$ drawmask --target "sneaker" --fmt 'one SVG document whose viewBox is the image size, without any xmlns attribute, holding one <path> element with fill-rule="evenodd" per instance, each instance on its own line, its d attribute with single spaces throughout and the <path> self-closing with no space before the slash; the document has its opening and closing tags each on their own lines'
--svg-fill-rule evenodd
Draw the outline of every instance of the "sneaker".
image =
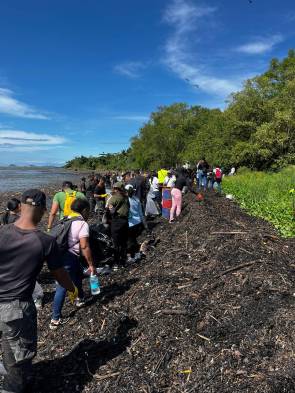
<svg viewBox="0 0 295 393">
<path fill-rule="evenodd" d="M 85 306 L 86 303 L 84 299 L 78 298 L 77 298 L 75 302 L 75 306 L 78 308 L 80 308 L 84 306 Z"/>
<path fill-rule="evenodd" d="M 102 275 L 106 274 L 110 274 L 112 270 L 111 269 L 109 265 L 105 265 L 105 266 L 97 268 L 96 270 L 98 274 L 102 274 Z"/>
<path fill-rule="evenodd" d="M 135 258 L 133 258 L 129 256 L 127 259 L 126 264 L 127 262 L 127 265 L 133 264 L 135 262 Z"/>
<path fill-rule="evenodd" d="M 41 298 L 36 298 L 34 301 L 36 309 L 38 310 L 42 309 L 43 305 L 43 299 Z"/>
<path fill-rule="evenodd" d="M 140 260 L 142 256 L 141 252 L 139 252 L 135 254 L 134 259 L 135 262 Z"/>
<path fill-rule="evenodd" d="M 61 318 L 57 320 L 54 320 L 52 319 L 49 326 L 50 329 L 53 330 L 57 329 L 60 325 L 64 325 L 64 324 L 68 323 L 70 318 Z"/>
</svg>

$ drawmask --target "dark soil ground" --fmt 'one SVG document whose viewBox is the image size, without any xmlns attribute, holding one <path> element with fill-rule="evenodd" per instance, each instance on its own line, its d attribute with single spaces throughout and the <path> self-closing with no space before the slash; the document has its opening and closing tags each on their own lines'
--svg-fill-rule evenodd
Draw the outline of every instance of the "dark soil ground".
<svg viewBox="0 0 295 393">
<path fill-rule="evenodd" d="M 38 357 L 33 361 L 36 378 L 33 392 L 146 393 L 226 393 L 246 392 L 253 393 L 295 393 L 295 332 L 294 328 L 295 312 L 295 241 L 281 239 L 268 223 L 248 215 L 232 202 L 211 193 L 206 196 L 204 206 L 199 206 L 192 195 L 186 196 L 184 212 L 179 220 L 172 225 L 161 219 L 152 223 L 157 241 L 155 246 L 151 247 L 145 260 L 134 266 L 102 278 L 102 294 L 90 300 L 85 308 L 77 310 L 67 302 L 64 307 L 64 314 L 71 316 L 69 323 L 55 331 L 49 330 L 49 325 L 54 286 L 51 276 L 45 271 L 41 274 L 40 281 L 45 291 L 45 305 L 39 314 Z"/>
</svg>

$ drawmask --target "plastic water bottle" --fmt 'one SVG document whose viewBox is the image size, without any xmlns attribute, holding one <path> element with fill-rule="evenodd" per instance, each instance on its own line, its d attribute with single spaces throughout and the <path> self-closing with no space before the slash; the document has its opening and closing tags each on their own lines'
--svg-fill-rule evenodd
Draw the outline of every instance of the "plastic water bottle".
<svg viewBox="0 0 295 393">
<path fill-rule="evenodd" d="M 91 293 L 92 295 L 96 295 L 100 294 L 101 288 L 100 290 L 100 285 L 98 277 L 95 275 L 91 274 L 90 279 L 90 285 Z"/>
</svg>

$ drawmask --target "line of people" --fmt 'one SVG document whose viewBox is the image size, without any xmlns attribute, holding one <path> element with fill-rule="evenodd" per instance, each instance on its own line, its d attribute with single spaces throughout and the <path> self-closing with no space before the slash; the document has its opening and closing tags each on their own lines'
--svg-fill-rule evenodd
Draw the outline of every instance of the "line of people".
<svg viewBox="0 0 295 393">
<path fill-rule="evenodd" d="M 87 182 L 83 178 L 78 190 L 69 180 L 64 182 L 61 190 L 54 195 L 48 220 L 47 233 L 37 229 L 46 209 L 46 195 L 39 190 L 32 189 L 23 193 L 21 200 L 13 198 L 8 202 L 6 211 L 2 218 L 2 225 L 0 229 L 0 330 L 3 354 L 3 361 L 6 372 L 2 393 L 23 392 L 25 388 L 32 380 L 32 360 L 36 354 L 37 346 L 37 318 L 33 294 L 38 288 L 37 278 L 45 262 L 55 278 L 57 283 L 52 306 L 50 329 L 56 329 L 67 321 L 62 314 L 63 305 L 67 295 L 72 303 L 78 308 L 86 305 L 82 282 L 85 273 L 95 275 L 97 271 L 95 253 L 91 247 L 91 227 L 88 223 L 89 218 L 109 231 L 113 244 L 112 270 L 116 270 L 143 257 L 138 240 L 143 230 L 148 230 L 147 217 L 161 214 L 161 186 L 171 188 L 172 202 L 169 220 L 172 224 L 181 213 L 182 205 L 182 196 L 187 190 L 197 194 L 193 187 L 195 172 L 181 168 L 176 170 L 153 172 L 144 175 L 138 171 L 134 172 L 126 172 L 120 177 L 114 174 L 107 178 L 103 175 L 91 176 Z M 197 166 L 197 186 L 206 188 L 204 176 L 209 173 L 204 162 Z M 62 251 L 55 231 L 58 226 L 63 229 L 58 235 L 63 235 L 66 242 Z M 215 168 L 214 179 L 218 182 L 218 168 Z M 107 187 L 112 187 L 111 195 L 107 195 Z M 83 258 L 84 268 L 80 259 Z"/>
</svg>

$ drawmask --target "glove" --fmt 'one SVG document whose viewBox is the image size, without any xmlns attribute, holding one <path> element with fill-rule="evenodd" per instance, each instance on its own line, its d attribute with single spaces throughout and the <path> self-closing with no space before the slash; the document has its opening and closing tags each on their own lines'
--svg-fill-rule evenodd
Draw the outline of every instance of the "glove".
<svg viewBox="0 0 295 393">
<path fill-rule="evenodd" d="M 78 289 L 75 285 L 74 287 L 74 291 L 73 292 L 69 291 L 67 291 L 68 296 L 71 303 L 73 304 L 76 299 L 77 299 L 78 295 Z"/>
</svg>

